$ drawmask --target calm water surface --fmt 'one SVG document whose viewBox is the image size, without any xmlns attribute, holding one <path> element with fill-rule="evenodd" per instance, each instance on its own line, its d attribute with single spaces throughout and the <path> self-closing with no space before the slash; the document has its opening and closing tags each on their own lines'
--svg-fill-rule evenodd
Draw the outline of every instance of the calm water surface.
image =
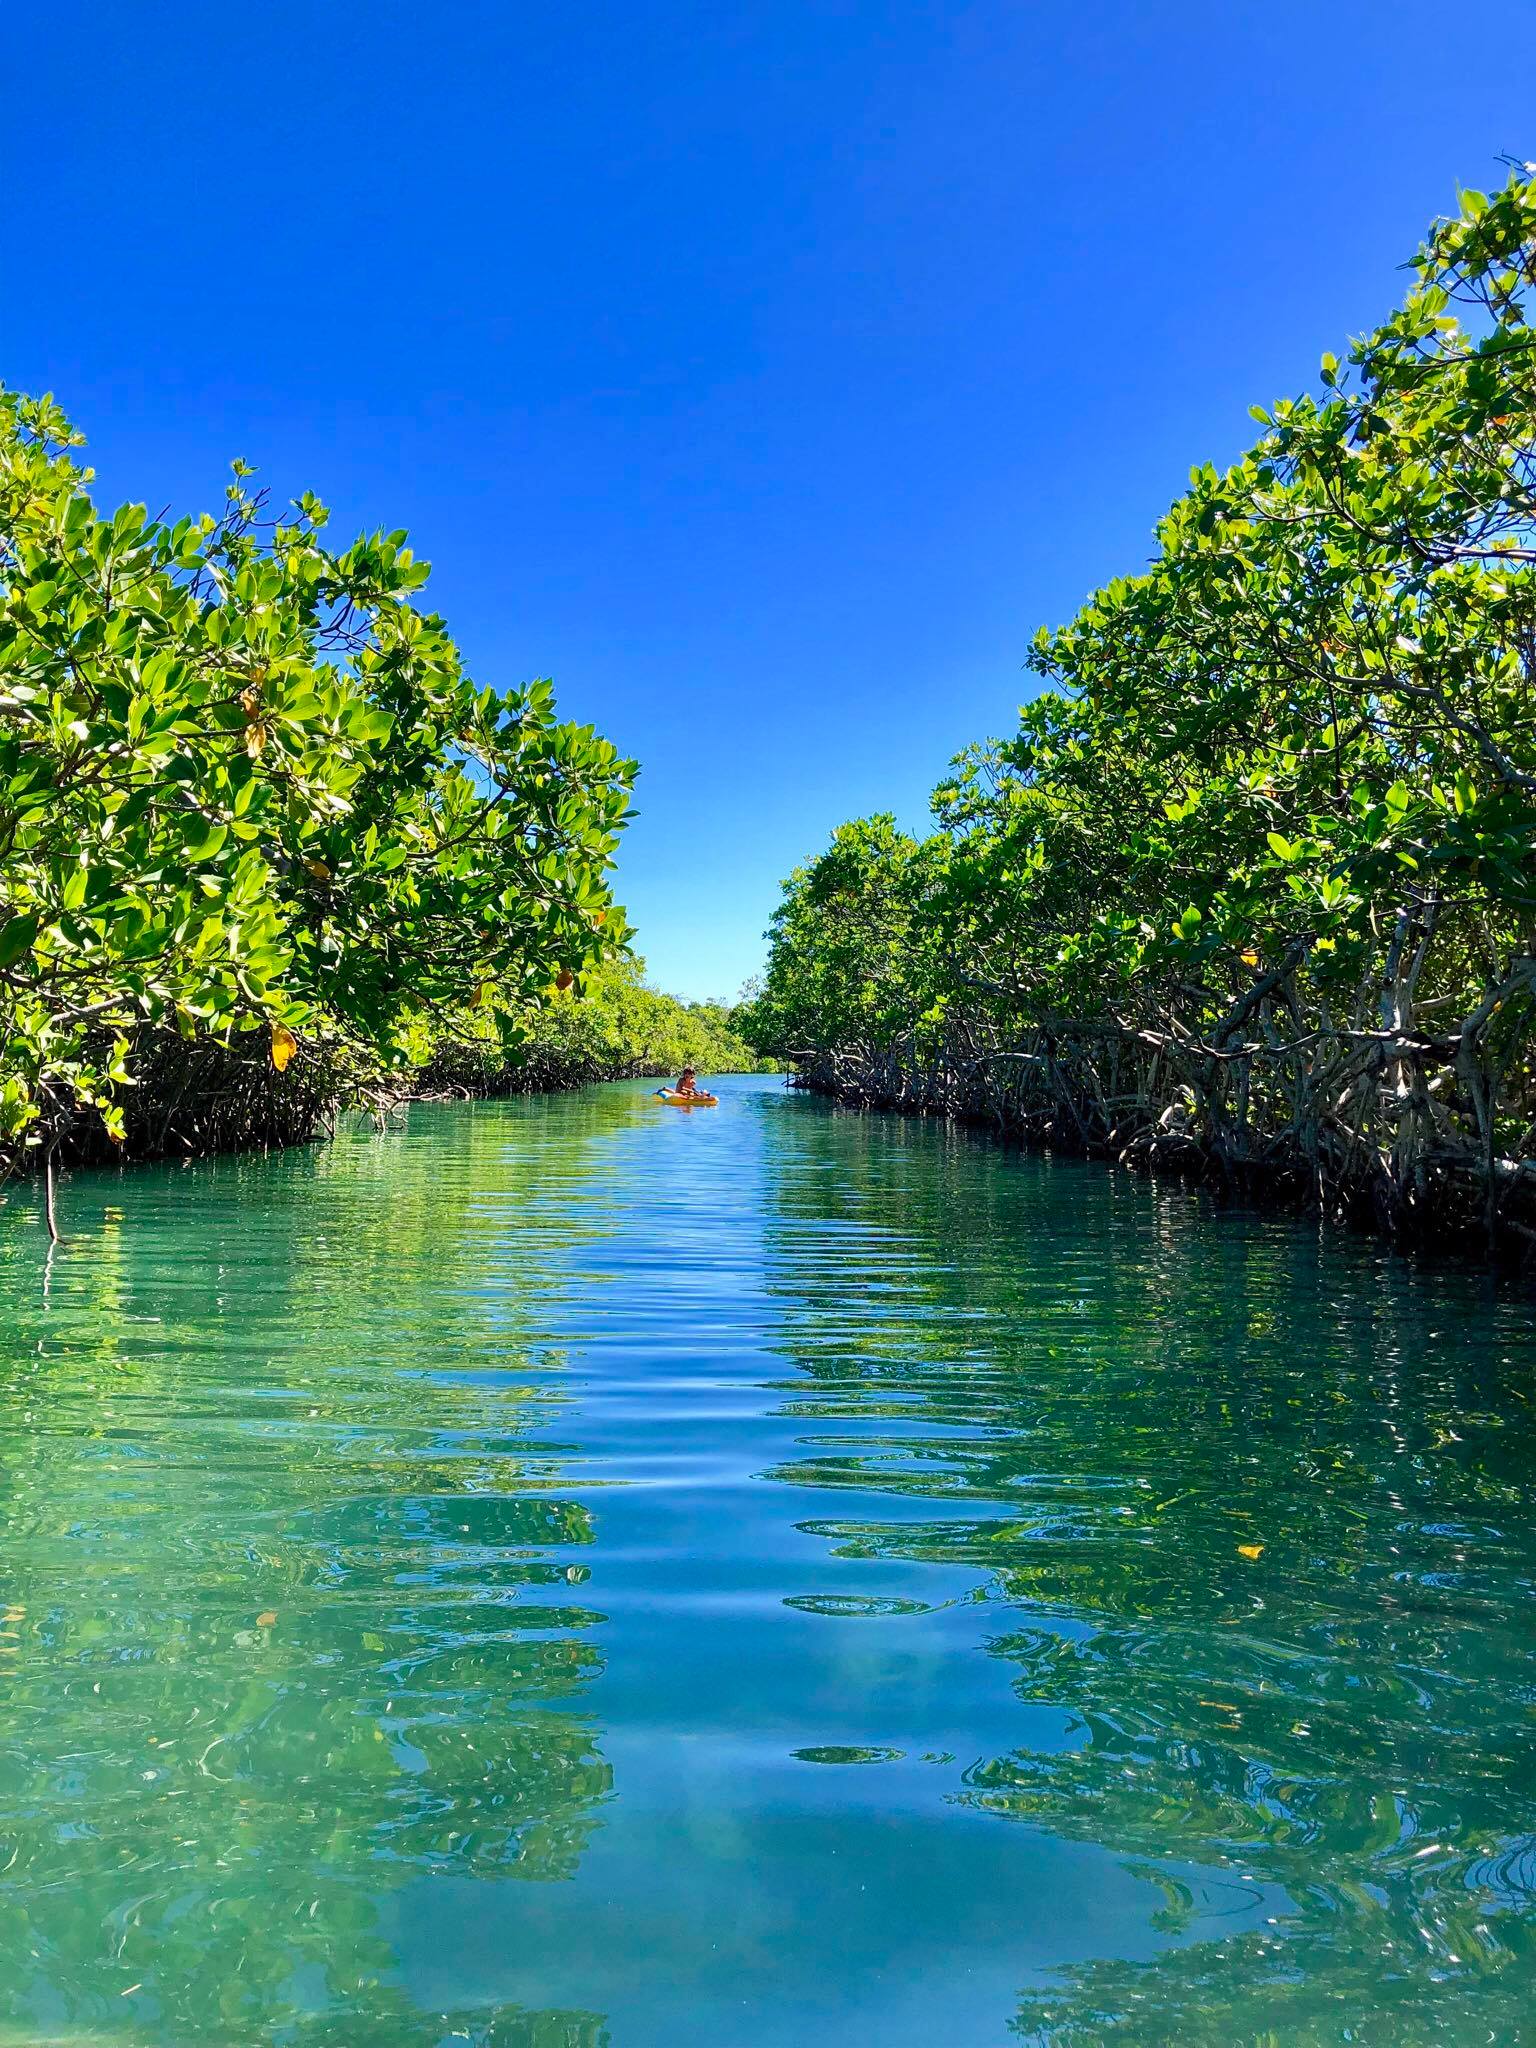
<svg viewBox="0 0 1536 2048">
<path fill-rule="evenodd" d="M 72 1179 L 62 1196 L 67 1242 L 46 1271 L 34 1196 L 11 1189 L 0 1233 L 0 2043 L 340 2044 L 340 2048 L 791 2048 L 1089 2042 L 1450 2044 L 1536 2040 L 1536 1340 L 1530 1295 L 1433 1270 L 1089 1166 L 1010 1157 L 961 1133 L 837 1112 L 766 1081 L 738 1081 L 713 1113 L 667 1111 L 627 1084 L 533 1103 L 418 1107 L 400 1132 L 299 1154 Z"/>
</svg>

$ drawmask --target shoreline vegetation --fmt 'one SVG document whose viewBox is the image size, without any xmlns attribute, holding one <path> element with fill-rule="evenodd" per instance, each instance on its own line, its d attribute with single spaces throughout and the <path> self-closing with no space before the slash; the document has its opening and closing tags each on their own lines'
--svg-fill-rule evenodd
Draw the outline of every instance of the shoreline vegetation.
<svg viewBox="0 0 1536 2048">
<path fill-rule="evenodd" d="M 722 1003 L 685 1002 L 648 984 L 642 960 L 629 958 L 604 964 L 546 1004 L 513 1048 L 507 1049 L 493 1025 L 451 1037 L 424 1033 L 415 1049 L 420 1063 L 383 1073 L 373 1066 L 349 1073 L 339 1060 L 315 1053 L 276 1072 L 268 1059 L 211 1041 L 188 1043 L 174 1034 L 147 1035 L 134 1048 L 135 1087 L 124 1096 L 123 1138 L 113 1142 L 97 1120 L 80 1119 L 56 1155 L 57 1166 L 131 1164 L 309 1144 L 330 1136 L 343 1116 L 362 1109 L 381 1119 L 412 1101 L 501 1097 L 572 1091 L 598 1082 L 676 1074 L 686 1064 L 714 1074 L 776 1071 L 776 1063 L 758 1056 L 733 1027 L 734 1009 Z M 36 1152 L 19 1157 L 19 1169 L 41 1170 L 45 1157 Z"/>
<path fill-rule="evenodd" d="M 590 727 L 558 720 L 547 681 L 501 692 L 472 682 L 441 620 L 416 604 L 427 574 L 398 532 L 367 535 L 338 552 L 326 542 L 327 509 L 310 493 L 278 512 L 238 461 L 220 514 L 169 521 L 136 504 L 98 513 L 76 455 L 84 440 L 53 401 L 0 390 L 0 1175 L 63 1165 L 305 1142 L 350 1108 L 380 1112 L 422 1090 L 484 1093 L 569 1086 L 602 1076 L 757 1063 L 721 1005 L 685 1005 L 646 988 L 610 878 L 636 769 Z"/>
<path fill-rule="evenodd" d="M 1027 1141 L 1218 1178 L 1362 1220 L 1390 1237 L 1536 1245 L 1536 340 L 1529 322 L 1536 268 L 1536 181 L 1522 165 L 1495 196 L 1469 191 L 1419 250 L 1406 303 L 1340 361 L 1325 355 L 1316 392 L 1255 410 L 1261 438 L 1230 470 L 1202 467 L 1160 525 L 1151 568 L 1107 584 L 1066 627 L 1039 634 L 1029 662 L 1046 687 L 1021 710 L 1018 733 L 964 753 L 934 795 L 935 833 L 919 840 L 885 814 L 842 825 L 822 855 L 790 877 L 772 925 L 768 974 L 744 1028 L 760 1052 L 796 1063 L 798 1084 L 849 1103 L 966 1118 Z"/>
<path fill-rule="evenodd" d="M 562 1092 L 604 1081 L 676 1075 L 689 1064 L 702 1074 L 772 1072 L 778 1063 L 755 1052 L 739 1031 L 740 1006 L 711 1002 L 685 1002 L 646 983 L 643 962 L 632 958 L 603 964 L 587 977 L 580 994 L 573 990 L 549 1003 L 511 1057 L 492 1036 L 438 1042 L 418 1074 L 412 1093 L 477 1097 Z"/>
</svg>

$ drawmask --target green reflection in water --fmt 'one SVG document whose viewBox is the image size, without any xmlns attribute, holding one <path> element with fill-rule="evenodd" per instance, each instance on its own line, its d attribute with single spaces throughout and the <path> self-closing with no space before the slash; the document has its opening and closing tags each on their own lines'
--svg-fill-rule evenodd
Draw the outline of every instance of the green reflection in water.
<svg viewBox="0 0 1536 2048">
<path fill-rule="evenodd" d="M 417 1109 L 404 1132 L 303 1154 L 68 1183 L 65 1246 L 44 1274 L 36 1205 L 12 1189 L 0 1235 L 0 2043 L 546 2048 L 820 2048 L 1003 2044 L 1520 2041 L 1536 1981 L 1536 1520 L 1530 1507 L 1536 1351 L 1530 1296 L 1090 1168 L 1015 1158 L 935 1127 L 847 1115 L 744 1081 L 707 1117 L 671 1117 L 622 1086 L 567 1101 Z"/>
<path fill-rule="evenodd" d="M 0 1243 L 11 1328 L 3 1359 L 0 1801 L 5 1842 L 0 1934 L 13 2039 L 55 2038 L 435 2043 L 457 2022 L 417 2011 L 398 1984 L 382 1902 L 415 1874 L 449 1870 L 483 1880 L 564 1878 L 573 1873 L 611 1783 L 584 1693 L 601 1662 L 583 1589 L 592 1518 L 561 1485 L 561 1357 L 529 1350 L 530 1281 L 495 1251 L 508 1211 L 538 1199 L 539 1147 L 510 1152 L 497 1124 L 461 1118 L 442 1154 L 396 1136 L 307 1154 L 72 1182 L 70 1238 L 39 1289 L 35 1237 L 14 1216 Z M 504 2011 L 476 2040 L 530 2048 L 605 2040 L 596 2015 Z"/>
<path fill-rule="evenodd" d="M 776 1478 L 854 1495 L 846 1514 L 805 1524 L 847 1558 L 900 1558 L 975 1568 L 996 1611 L 986 1650 L 1015 1668 L 1020 1702 L 1060 1712 L 1050 1742 L 983 1756 L 965 1769 L 956 1800 L 1144 1857 L 1221 1864 L 1283 1890 L 1291 1905 L 1268 1925 L 1143 1961 L 1099 1960 L 1054 1973 L 1025 1999 L 1015 2029 L 1030 2042 L 1511 2042 L 1524 2037 L 1536 1987 L 1536 1547 L 1531 1510 L 1536 1382 L 1530 1299 L 1464 1274 L 1427 1271 L 1289 1222 L 1210 1212 L 1199 1195 L 976 1150 L 966 1138 L 826 1112 L 840 1128 L 832 1172 L 815 1156 L 788 1163 L 775 1198 L 789 1353 L 811 1387 L 786 1390 L 815 1433 Z M 1188 1887 L 1165 1878 L 1164 1930 L 1176 1936 L 1191 1920 Z M 818 1271 L 804 1256 L 806 1230 L 835 1231 L 843 1256 Z"/>
</svg>

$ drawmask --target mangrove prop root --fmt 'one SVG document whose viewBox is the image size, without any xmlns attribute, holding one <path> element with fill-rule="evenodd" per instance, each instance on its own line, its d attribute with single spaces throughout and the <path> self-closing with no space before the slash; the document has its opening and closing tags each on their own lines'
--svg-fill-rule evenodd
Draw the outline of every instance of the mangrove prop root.
<svg viewBox="0 0 1536 2048">
<path fill-rule="evenodd" d="M 1248 1031 L 1270 995 L 1235 1009 L 1223 1030 L 1204 1037 L 1116 1020 L 1060 1023 L 1008 1037 L 982 1017 L 951 1018 L 938 1049 L 912 1035 L 888 1045 L 798 1049 L 796 1084 L 850 1104 L 943 1116 L 990 1126 L 1002 1136 L 1124 1162 L 1212 1175 L 1236 1186 L 1284 1190 L 1403 1239 L 1474 1235 L 1528 1245 L 1536 1228 L 1536 1161 L 1499 1143 L 1522 1125 L 1531 1137 L 1531 1046 L 1521 1039 L 1501 1049 L 1491 1037 L 1495 1020 L 1536 981 L 1536 962 L 1521 960 L 1460 1025 L 1448 1031 L 1414 1028 L 1409 989 L 1395 971 L 1388 975 L 1380 1028 L 1356 1028 L 1313 1016 L 1312 1027 L 1286 1037 L 1269 1017 L 1263 1032 Z"/>
</svg>

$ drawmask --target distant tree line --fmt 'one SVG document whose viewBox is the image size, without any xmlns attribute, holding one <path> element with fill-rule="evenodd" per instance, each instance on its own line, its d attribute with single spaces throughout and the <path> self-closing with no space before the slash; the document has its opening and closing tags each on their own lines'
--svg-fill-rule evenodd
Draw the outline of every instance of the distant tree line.
<svg viewBox="0 0 1536 2048">
<path fill-rule="evenodd" d="M 582 984 L 546 1004 L 510 1053 L 491 1032 L 435 1041 L 426 1053 L 420 1085 L 429 1089 L 475 1095 L 525 1093 L 574 1088 L 601 1080 L 677 1074 L 690 1064 L 703 1076 L 771 1069 L 776 1063 L 760 1055 L 740 1034 L 741 1007 L 721 1002 L 685 1002 L 648 984 L 642 960 L 631 957 L 602 963 L 585 977 Z"/>
</svg>

